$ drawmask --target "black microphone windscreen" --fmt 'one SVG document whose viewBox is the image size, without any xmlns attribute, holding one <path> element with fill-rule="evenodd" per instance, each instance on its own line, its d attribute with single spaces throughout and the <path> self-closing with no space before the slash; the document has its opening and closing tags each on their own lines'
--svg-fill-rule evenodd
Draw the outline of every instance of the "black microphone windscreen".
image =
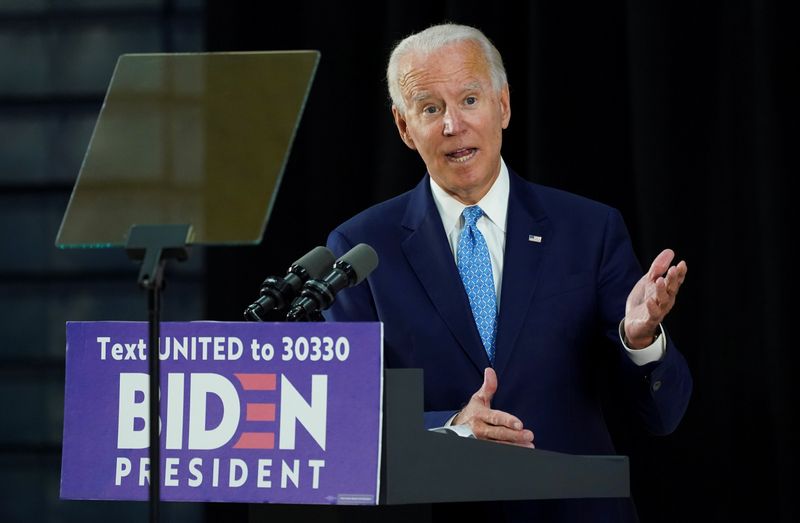
<svg viewBox="0 0 800 523">
<path fill-rule="evenodd" d="M 327 247 L 321 246 L 317 246 L 291 265 L 304 268 L 308 273 L 311 279 L 321 278 L 332 266 L 335 261 L 335 256 Z"/>
<path fill-rule="evenodd" d="M 375 250 L 367 244 L 361 243 L 354 247 L 340 258 L 340 260 L 349 264 L 355 272 L 358 280 L 352 285 L 356 285 L 369 275 L 378 265 L 378 256 Z"/>
</svg>

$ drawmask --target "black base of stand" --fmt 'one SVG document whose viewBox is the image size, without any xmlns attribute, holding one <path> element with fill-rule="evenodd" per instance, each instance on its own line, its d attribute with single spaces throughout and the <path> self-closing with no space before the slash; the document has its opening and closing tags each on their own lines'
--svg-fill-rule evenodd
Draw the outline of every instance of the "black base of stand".
<svg viewBox="0 0 800 523">
<path fill-rule="evenodd" d="M 147 355 L 150 380 L 149 385 L 149 452 L 150 466 L 149 499 L 149 522 L 156 523 L 159 519 L 160 495 L 160 448 L 158 415 L 160 411 L 159 392 L 160 378 L 159 351 L 161 294 L 164 284 L 163 276 L 165 263 L 169 259 L 185 260 L 189 257 L 187 245 L 190 240 L 192 230 L 190 225 L 133 225 L 130 230 L 126 247 L 130 259 L 143 260 L 138 279 L 139 286 L 146 290 L 148 295 L 148 348 Z"/>
</svg>

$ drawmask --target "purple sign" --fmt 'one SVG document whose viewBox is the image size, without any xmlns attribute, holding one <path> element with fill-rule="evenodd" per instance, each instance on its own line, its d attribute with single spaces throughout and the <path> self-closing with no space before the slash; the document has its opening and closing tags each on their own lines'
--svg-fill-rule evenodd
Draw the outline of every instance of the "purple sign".
<svg viewBox="0 0 800 523">
<path fill-rule="evenodd" d="M 382 325 L 378 323 L 286 323 L 162 322 L 159 354 L 161 362 L 160 393 L 161 495 L 163 500 L 316 504 L 377 504 L 380 458 L 382 387 Z M 72 499 L 146 500 L 149 487 L 147 322 L 68 322 L 61 498 Z"/>
</svg>

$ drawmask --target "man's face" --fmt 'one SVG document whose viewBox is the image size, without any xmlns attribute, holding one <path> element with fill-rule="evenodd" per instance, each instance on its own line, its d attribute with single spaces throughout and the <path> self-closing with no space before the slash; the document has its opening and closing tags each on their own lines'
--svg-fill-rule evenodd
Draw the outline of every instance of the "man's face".
<svg viewBox="0 0 800 523">
<path fill-rule="evenodd" d="M 401 137 L 408 147 L 418 151 L 434 181 L 447 192 L 465 204 L 476 204 L 488 191 L 499 173 L 502 132 L 508 125 L 510 117 L 509 87 L 505 86 L 498 92 L 493 89 L 488 65 L 477 43 L 467 41 L 450 44 L 426 56 L 412 53 L 402 58 L 399 69 L 399 85 L 406 108 L 404 115 L 394 106 L 393 113 Z"/>
</svg>

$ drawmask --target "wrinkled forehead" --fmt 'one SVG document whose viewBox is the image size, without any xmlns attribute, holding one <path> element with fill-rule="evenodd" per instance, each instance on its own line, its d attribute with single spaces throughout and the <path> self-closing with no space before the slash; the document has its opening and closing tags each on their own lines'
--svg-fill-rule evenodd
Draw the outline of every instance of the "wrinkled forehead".
<svg viewBox="0 0 800 523">
<path fill-rule="evenodd" d="M 454 42 L 429 53 L 418 51 L 411 51 L 400 59 L 398 70 L 398 84 L 405 98 L 409 100 L 416 98 L 420 91 L 425 91 L 445 87 L 456 88 L 491 89 L 490 67 L 478 43 L 470 41 Z"/>
</svg>

